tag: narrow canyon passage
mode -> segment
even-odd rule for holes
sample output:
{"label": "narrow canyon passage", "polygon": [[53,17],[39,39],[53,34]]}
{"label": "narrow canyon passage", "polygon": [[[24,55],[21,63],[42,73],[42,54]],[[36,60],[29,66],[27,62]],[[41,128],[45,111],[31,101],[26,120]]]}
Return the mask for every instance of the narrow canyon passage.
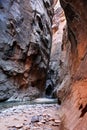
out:
{"label": "narrow canyon passage", "polygon": [[[26,93],[26,91],[21,93],[22,90],[17,93],[13,94],[13,95],[9,100],[8,98],[8,102],[4,103],[3,102],[1,106],[0,104],[2,110],[0,110],[0,129],[5,130],[59,130],[61,126],[61,120],[59,116],[59,114],[57,114],[57,112],[60,106],[57,104],[57,100],[55,99],[46,99],[46,98],[35,100],[36,102],[32,104],[34,105],[29,105],[28,106],[29,102],[26,102],[28,96]],[[61,47],[62,43],[63,29],[65,25],[65,19],[63,11],[61,7],[60,8],[59,0],[54,7],[55,7],[54,11],[53,22],[52,31],[53,29],[53,36],[51,52],[49,67],[47,75],[46,84],[47,85],[45,90],[46,96],[47,98],[47,96],[52,98],[53,96],[53,92],[56,91],[57,80],[58,80],[57,78],[59,74],[57,76],[59,69],[58,69],[61,56]],[[38,96],[38,90],[33,87],[31,87],[31,90],[28,90],[30,96],[34,95],[31,92],[36,91],[34,93],[35,93],[34,98],[39,97],[35,95],[37,94]],[[51,87],[53,87],[51,91],[50,90],[49,85],[51,83],[53,83]],[[19,105],[23,103],[22,102],[22,101],[26,103],[26,105]],[[53,71],[53,75],[49,72]],[[55,30],[55,28],[57,28],[56,32],[54,32]],[[38,23],[40,24],[41,27],[42,25],[42,23]],[[58,66],[57,68],[53,68],[56,66]],[[23,94],[24,98],[22,96]],[[40,21],[39,17],[38,18]],[[13,104],[11,103],[14,102]],[[32,49],[31,51],[33,51]],[[48,85],[47,83],[48,81]],[[50,92],[49,94],[49,90]],[[17,105],[14,105],[15,104]]]}
{"label": "narrow canyon passage", "polygon": [[52,26],[53,35],[52,44],[51,53],[49,65],[48,75],[48,79],[50,79],[53,84],[54,90],[53,89],[53,94],[57,97],[56,93],[55,93],[61,84],[61,83],[64,79],[67,76],[64,76],[69,74],[67,74],[68,72],[67,68],[68,64],[67,66],[66,51],[66,47],[64,50],[63,47],[64,46],[66,45],[63,45],[63,37],[66,43],[66,39],[67,37],[65,33],[67,33],[66,30],[66,20],[65,15],[63,9],[62,9],[59,1],[57,1],[56,5],[54,7],[53,25]]}
{"label": "narrow canyon passage", "polygon": [[0,0],[0,130],[87,130],[87,14],[86,16],[87,8],[87,2],[82,0],[77,1],[75,0],[26,0]]}

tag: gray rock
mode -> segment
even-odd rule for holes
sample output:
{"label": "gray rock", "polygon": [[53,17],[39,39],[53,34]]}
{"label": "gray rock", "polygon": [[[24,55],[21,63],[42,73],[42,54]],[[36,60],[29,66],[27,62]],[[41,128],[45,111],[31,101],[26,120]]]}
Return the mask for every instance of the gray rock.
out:
{"label": "gray rock", "polygon": [[[46,76],[49,60],[51,46],[52,42],[51,29],[52,22],[53,10],[51,7],[52,5],[52,1],[48,0],[45,1],[41,0],[27,0],[19,1],[21,0],[14,1],[16,0],[10,0],[4,1],[6,0],[0,0],[0,101],[9,99],[9,98],[13,96],[15,92],[17,92],[21,94],[26,93],[23,91],[27,91],[28,96],[27,97],[31,98],[35,97],[35,93],[34,88],[38,88],[38,95],[41,95],[44,89],[45,82],[46,78],[45,79]],[[29,91],[29,87],[33,87],[33,92]],[[50,4],[47,8],[46,3]],[[23,99],[27,101],[27,98]],[[21,98],[26,97],[25,95]]]}
{"label": "gray rock", "polygon": [[41,117],[38,116],[33,116],[31,119],[31,123],[39,122],[39,118]]}

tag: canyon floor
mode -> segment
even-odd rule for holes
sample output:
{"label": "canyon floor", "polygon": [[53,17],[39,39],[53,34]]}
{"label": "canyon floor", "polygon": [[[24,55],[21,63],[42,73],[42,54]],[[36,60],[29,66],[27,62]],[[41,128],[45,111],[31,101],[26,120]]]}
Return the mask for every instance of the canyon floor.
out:
{"label": "canyon floor", "polygon": [[59,130],[59,128],[61,123],[60,119],[58,115],[58,111],[59,107],[57,104],[37,104],[35,105],[24,105],[14,106],[13,108],[9,108],[0,112],[0,130]]}

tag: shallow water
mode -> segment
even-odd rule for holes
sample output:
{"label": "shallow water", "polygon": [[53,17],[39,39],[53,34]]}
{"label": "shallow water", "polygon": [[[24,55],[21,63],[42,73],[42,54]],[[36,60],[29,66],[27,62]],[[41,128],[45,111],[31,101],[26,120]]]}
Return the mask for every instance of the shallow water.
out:
{"label": "shallow water", "polygon": [[13,106],[26,105],[40,104],[53,104],[57,103],[57,99],[53,99],[43,98],[39,98],[31,101],[24,101],[26,102],[22,101],[24,102],[20,101],[22,102],[18,101],[14,101],[2,102],[0,104],[0,113],[3,109],[4,110],[8,108],[12,108]]}

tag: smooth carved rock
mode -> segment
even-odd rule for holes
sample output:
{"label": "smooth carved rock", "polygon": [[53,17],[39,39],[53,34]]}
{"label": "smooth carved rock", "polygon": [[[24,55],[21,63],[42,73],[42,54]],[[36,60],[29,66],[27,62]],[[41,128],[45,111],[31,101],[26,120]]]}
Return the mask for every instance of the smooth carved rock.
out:
{"label": "smooth carved rock", "polygon": [[[17,0],[12,0],[14,1],[9,0],[5,1],[6,0],[0,0],[0,101],[3,100],[9,99],[16,92],[20,93],[30,87],[34,87],[38,88],[38,96],[42,94],[40,92],[44,90],[45,80],[47,70],[49,61],[50,52],[52,40],[51,31],[52,18],[53,14],[52,4],[52,0],[24,0],[23,1]],[[35,96],[35,92],[32,96],[33,97]]]}
{"label": "smooth carved rock", "polygon": [[[68,92],[71,89],[70,93],[65,101],[64,105],[62,107],[62,112],[63,124],[61,129],[64,129],[66,126],[66,129],[71,130],[83,130],[81,129],[87,130],[87,28],[87,14],[86,16],[87,8],[87,1],[83,1],[81,0],[77,1],[73,0],[60,0],[60,1],[65,13],[67,21],[68,37],[68,42],[67,40],[65,44],[64,42],[64,48],[66,48],[67,52],[66,54],[69,53],[67,56],[69,63],[68,61],[70,71],[71,79],[71,84],[67,89]],[[67,48],[67,45],[70,46],[70,49]]]}
{"label": "smooth carved rock", "polygon": [[[62,7],[61,8],[60,4],[58,0],[55,0],[54,3],[55,3],[54,10],[53,22],[52,29],[53,33],[52,46],[50,60],[48,73],[46,85],[46,95],[54,97],[58,97],[59,98],[58,103],[61,104],[61,102],[65,97],[65,96],[67,93],[67,89],[66,85],[68,85],[69,87],[70,82],[67,82],[69,78],[68,73],[69,73],[68,68],[68,62],[66,54],[66,50],[62,50],[62,48],[64,48],[62,44],[63,44],[62,42],[63,32],[65,37],[64,28],[66,24],[66,21],[64,13]],[[65,42],[65,39],[64,40]],[[51,82],[48,82],[49,81]]]}

